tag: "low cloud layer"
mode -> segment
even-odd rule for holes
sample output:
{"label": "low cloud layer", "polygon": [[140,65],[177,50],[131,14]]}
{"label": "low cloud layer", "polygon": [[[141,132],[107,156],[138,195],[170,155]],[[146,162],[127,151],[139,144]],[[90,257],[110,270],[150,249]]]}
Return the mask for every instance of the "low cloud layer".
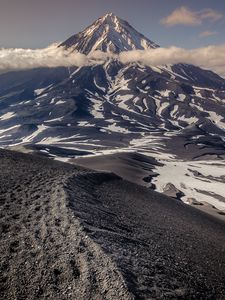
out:
{"label": "low cloud layer", "polygon": [[194,11],[185,6],[181,6],[173,11],[171,14],[161,20],[161,22],[163,25],[171,27],[172,26],[179,25],[196,26],[200,25],[205,21],[215,22],[221,20],[219,19],[223,18],[223,14],[215,10],[208,8],[198,11]]}
{"label": "low cloud layer", "polygon": [[14,49],[0,49],[0,71],[9,70],[13,70],[30,69],[40,67],[49,67],[70,66],[72,65],[77,66],[84,66],[87,62],[87,58],[84,54],[76,53],[71,54],[71,50],[70,52],[62,48],[57,47],[57,45],[52,45],[48,47],[43,49],[24,49],[20,48]]}
{"label": "low cloud layer", "polygon": [[157,66],[169,64],[173,64],[182,63],[191,64],[207,69],[212,70],[225,78],[225,44],[218,46],[210,46],[191,50],[187,50],[182,48],[175,47],[165,48],[158,48],[153,50],[139,51],[131,51],[124,53],[120,54],[120,60],[124,63],[135,62],[139,62],[146,65],[151,66]]}
{"label": "low cloud layer", "polygon": [[30,49],[0,49],[0,71],[3,72],[11,70],[19,70],[36,68],[41,67],[56,67],[63,66],[67,67],[72,66],[85,66],[98,64],[102,64],[111,59],[117,59],[124,64],[133,63],[140,63],[149,66],[159,66],[171,64],[183,63],[192,64],[203,68],[212,70],[225,78],[225,44],[217,46],[211,46],[189,50],[177,47],[161,48],[145,50],[135,50],[123,52],[118,55],[97,51],[89,55],[69,51],[55,45],[53,45],[47,48],[34,50]]}

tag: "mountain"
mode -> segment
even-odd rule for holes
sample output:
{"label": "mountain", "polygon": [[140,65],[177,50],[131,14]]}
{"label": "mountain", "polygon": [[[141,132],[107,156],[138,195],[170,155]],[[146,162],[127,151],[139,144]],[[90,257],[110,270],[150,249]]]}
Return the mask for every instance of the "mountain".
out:
{"label": "mountain", "polygon": [[135,30],[130,24],[111,13],[109,13],[95,21],[92,25],[88,27],[83,31],[79,33],[74,35],[61,44],[59,45],[68,48],[72,48],[77,51],[86,54],[88,54],[94,51],[99,50],[105,52],[109,52],[118,53],[122,51],[125,51],[137,49],[141,50],[158,47],[155,43],[151,41]]}
{"label": "mountain", "polygon": [[[196,199],[210,202],[217,206],[221,206],[221,200],[225,202],[225,189],[220,186],[222,162],[218,162],[225,154],[225,80],[214,73],[192,65],[182,64],[151,67],[135,63],[123,64],[115,59],[110,59],[101,65],[65,68],[43,68],[0,74],[0,146],[19,149],[23,146],[28,151],[37,151],[43,155],[66,160],[80,155],[126,151],[135,151],[155,158],[163,163],[166,168],[156,167],[158,176],[153,180],[158,191],[163,191],[167,183],[171,183],[185,195],[184,200]],[[139,33],[126,22],[112,14],[106,14],[82,32],[73,36],[59,46],[87,54],[96,50],[109,51],[116,53],[133,49],[145,49],[159,47]],[[216,160],[209,172],[206,163],[204,173],[195,171],[204,168],[197,163],[193,171],[193,160]],[[181,182],[176,177],[165,176],[165,173],[173,169],[180,174]]]}

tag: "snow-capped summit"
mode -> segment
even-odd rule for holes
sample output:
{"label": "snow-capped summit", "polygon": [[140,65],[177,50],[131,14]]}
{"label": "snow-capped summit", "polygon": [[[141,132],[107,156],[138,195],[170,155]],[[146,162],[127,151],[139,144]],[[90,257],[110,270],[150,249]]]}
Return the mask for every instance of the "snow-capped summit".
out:
{"label": "snow-capped summit", "polygon": [[127,22],[121,19],[112,13],[108,13],[101,17],[83,31],[77,34],[72,36],[67,40],[60,45],[68,48],[72,47],[73,49],[85,54],[98,50],[109,52],[118,53],[122,51],[135,50],[142,50],[150,48],[155,48],[159,46],[148,39],[143,35],[137,31]]}

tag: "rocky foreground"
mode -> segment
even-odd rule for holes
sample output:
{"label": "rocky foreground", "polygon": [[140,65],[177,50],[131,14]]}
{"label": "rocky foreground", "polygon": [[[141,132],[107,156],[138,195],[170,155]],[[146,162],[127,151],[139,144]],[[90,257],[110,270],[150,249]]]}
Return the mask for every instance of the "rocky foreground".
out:
{"label": "rocky foreground", "polygon": [[224,222],[175,200],[143,187],[130,183],[111,173],[96,172],[33,155],[28,155],[4,150],[0,150],[0,241],[0,299],[14,299],[134,299],[225,299],[225,222]]}

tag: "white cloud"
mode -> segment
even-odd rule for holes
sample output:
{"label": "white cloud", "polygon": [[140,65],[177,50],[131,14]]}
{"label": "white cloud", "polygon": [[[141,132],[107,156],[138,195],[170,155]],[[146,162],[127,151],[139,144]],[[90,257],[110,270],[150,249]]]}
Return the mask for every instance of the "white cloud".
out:
{"label": "white cloud", "polygon": [[204,31],[202,32],[198,35],[202,38],[209,37],[215,35],[217,35],[217,32],[215,31]]}
{"label": "white cloud", "polygon": [[124,63],[135,62],[139,62],[145,65],[152,66],[157,66],[169,64],[174,64],[181,63],[192,64],[203,68],[212,70],[220,75],[225,77],[225,44],[217,46],[211,46],[189,50],[172,46],[168,48],[161,48],[146,50],[139,50],[124,52],[120,54],[120,60]]}
{"label": "white cloud", "polygon": [[69,66],[73,65],[76,66],[82,66],[88,64],[88,60],[86,56],[80,53],[75,52],[71,53],[71,51],[66,50],[61,47],[57,47],[55,44],[43,49],[24,49],[20,48],[14,49],[13,48],[9,49],[3,49],[5,48],[0,49],[0,70],[13,70],[30,69],[40,67],[48,67]]}
{"label": "white cloud", "polygon": [[213,45],[206,47],[189,50],[172,46],[168,48],[160,48],[145,50],[136,50],[123,52],[118,55],[111,53],[104,53],[100,51],[97,51],[86,56],[86,55],[76,52],[72,52],[61,47],[59,49],[55,44],[47,48],[34,50],[30,49],[0,49],[0,71],[29,69],[41,67],[78,66],[84,66],[98,64],[102,64],[111,59],[117,59],[125,64],[136,62],[149,66],[160,66],[168,64],[186,63],[196,65],[206,69],[210,69],[225,77],[225,44],[217,46]]}
{"label": "white cloud", "polygon": [[114,58],[115,60],[118,56],[115,54],[108,52],[103,52],[99,50],[97,50],[93,52],[88,55],[87,56],[89,63],[89,64],[93,63],[91,64],[101,64],[108,60]]}
{"label": "white cloud", "polygon": [[187,7],[183,6],[175,10],[168,16],[162,19],[161,22],[164,25],[169,26],[173,26],[178,24],[196,26],[194,25],[199,25],[201,24],[201,20],[198,17],[196,13],[196,12],[189,10]]}
{"label": "white cloud", "polygon": [[53,44],[46,48],[40,49],[34,49],[12,48],[6,49],[4,48],[0,49],[0,72],[2,71],[17,70],[30,69],[42,67],[58,67],[62,66],[66,67],[73,66],[78,66],[76,67],[98,64],[102,64],[106,61],[112,58],[117,58],[113,53],[107,53],[99,51],[98,50],[87,55],[78,52],[70,48],[68,50],[62,47],[58,47],[58,44]]}
{"label": "white cloud", "polygon": [[181,6],[173,11],[171,14],[161,20],[161,23],[166,26],[170,27],[175,25],[179,25],[196,26],[201,25],[204,20],[211,21],[209,22],[214,22],[220,20],[223,16],[223,14],[215,10],[208,8],[198,11],[194,11],[185,6]]}

